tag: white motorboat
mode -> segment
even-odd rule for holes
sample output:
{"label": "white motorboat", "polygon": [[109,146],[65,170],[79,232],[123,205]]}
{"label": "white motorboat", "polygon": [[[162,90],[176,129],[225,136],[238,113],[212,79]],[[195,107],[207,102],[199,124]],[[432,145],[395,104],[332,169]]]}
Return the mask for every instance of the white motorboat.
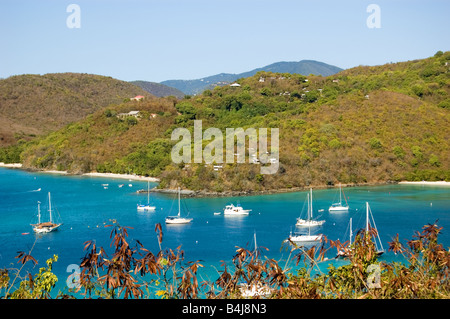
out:
{"label": "white motorboat", "polygon": [[243,207],[238,204],[235,207],[233,204],[229,204],[228,206],[227,204],[224,210],[224,215],[248,215],[251,210],[252,209],[246,209],[248,210],[243,209]]}

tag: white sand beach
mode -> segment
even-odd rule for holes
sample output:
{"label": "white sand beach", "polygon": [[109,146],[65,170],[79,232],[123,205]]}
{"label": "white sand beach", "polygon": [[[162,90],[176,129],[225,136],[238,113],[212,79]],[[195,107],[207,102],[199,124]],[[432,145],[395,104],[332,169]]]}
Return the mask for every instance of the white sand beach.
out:
{"label": "white sand beach", "polygon": [[15,168],[21,168],[22,166],[22,164],[20,163],[13,163],[5,164],[4,162],[0,162],[0,167]]}
{"label": "white sand beach", "polygon": [[442,181],[403,181],[398,183],[399,184],[403,184],[420,185],[439,186],[450,186],[450,182]]}
{"label": "white sand beach", "polygon": [[86,173],[82,175],[86,176],[99,177],[111,178],[126,179],[130,180],[143,181],[158,182],[159,180],[158,178],[141,176],[129,174],[125,174],[105,173],[101,173],[93,172],[91,173]]}

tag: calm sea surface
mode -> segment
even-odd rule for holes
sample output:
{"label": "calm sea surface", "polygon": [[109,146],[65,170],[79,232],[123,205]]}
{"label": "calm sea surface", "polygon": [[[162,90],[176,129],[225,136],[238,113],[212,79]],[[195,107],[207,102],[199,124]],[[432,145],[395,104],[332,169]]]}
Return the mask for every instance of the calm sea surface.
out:
{"label": "calm sea surface", "polygon": [[[138,212],[135,205],[147,202],[147,194],[138,194],[136,190],[148,188],[146,182],[83,176],[68,176],[44,173],[32,173],[20,170],[0,168],[0,268],[20,268],[15,257],[18,251],[29,251],[33,246],[32,255],[40,262],[32,272],[36,274],[37,268],[46,266],[44,261],[56,254],[59,258],[53,270],[59,279],[56,290],[67,290],[66,279],[72,273],[66,271],[70,264],[79,264],[83,254],[84,241],[96,240],[98,246],[102,246],[109,252],[111,228],[104,228],[114,220],[123,226],[133,227],[128,231],[130,240],[137,239],[155,254],[159,249],[154,229],[156,223],[161,223],[163,230],[163,248],[175,248],[181,245],[187,261],[203,260],[205,267],[202,274],[203,279],[216,280],[218,275],[215,269],[220,269],[221,259],[230,263],[237,246],[253,248],[253,234],[256,233],[258,245],[269,249],[266,255],[277,260],[285,260],[290,253],[281,249],[282,243],[289,235],[290,231],[296,231],[295,223],[300,214],[306,218],[305,200],[307,192],[302,192],[257,196],[226,198],[189,198],[181,200],[195,220],[189,225],[165,225],[164,217],[177,214],[177,196],[151,193],[151,200],[157,207],[156,212]],[[344,188],[351,210],[347,213],[329,214],[328,207],[339,198],[338,190],[313,190],[314,214],[321,219],[325,219],[326,223],[315,231],[322,233],[332,240],[347,241],[349,235],[348,226],[350,216],[353,220],[353,231],[363,227],[365,222],[365,201],[369,202],[384,248],[388,249],[388,242],[398,233],[403,244],[426,224],[436,222],[444,228],[439,240],[446,247],[450,247],[450,187],[436,186],[387,185],[383,186]],[[48,204],[47,193],[51,191],[52,203],[64,224],[58,231],[41,235],[33,233],[30,225],[37,214],[37,202],[41,201],[41,210],[44,215]],[[229,203],[239,203],[246,209],[253,209],[249,216],[229,217],[213,214],[222,210]],[[389,261],[398,258],[391,253],[386,253],[381,258]],[[336,255],[333,249],[329,257]],[[157,186],[150,182],[150,187]]]}

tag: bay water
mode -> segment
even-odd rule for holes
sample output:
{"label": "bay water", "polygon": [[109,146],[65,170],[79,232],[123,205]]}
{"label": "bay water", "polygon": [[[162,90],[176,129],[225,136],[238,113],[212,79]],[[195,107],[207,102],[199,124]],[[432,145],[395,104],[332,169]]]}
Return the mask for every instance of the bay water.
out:
{"label": "bay water", "polygon": [[[69,265],[79,265],[84,253],[83,248],[86,241],[95,240],[98,247],[103,246],[107,252],[111,252],[109,235],[112,230],[105,225],[117,224],[130,227],[128,241],[138,240],[148,249],[156,254],[159,250],[155,225],[160,222],[163,232],[162,248],[174,249],[181,245],[186,261],[200,261],[205,266],[199,279],[213,281],[218,278],[222,260],[229,264],[238,247],[254,248],[254,233],[259,247],[266,247],[265,256],[279,260],[282,266],[289,255],[289,250],[283,249],[283,242],[291,232],[299,231],[295,224],[298,217],[306,218],[306,197],[307,191],[256,196],[234,197],[182,198],[182,216],[188,212],[193,221],[189,224],[179,225],[165,225],[164,220],[167,215],[176,215],[178,211],[177,195],[151,193],[150,200],[157,207],[155,212],[137,212],[137,204],[147,202],[147,194],[136,192],[141,189],[147,190],[147,182],[99,177],[73,176],[0,168],[0,268],[21,268],[15,257],[18,251],[30,252],[39,261],[34,269],[26,270],[36,274],[39,267],[44,267],[46,260],[56,254],[59,260],[53,265],[53,271],[58,277],[58,283],[54,291],[67,291],[66,280],[73,270],[68,270]],[[450,245],[450,187],[442,186],[402,185],[384,185],[343,188],[351,210],[346,213],[328,213],[328,207],[339,199],[338,188],[313,190],[314,217],[326,220],[325,224],[311,232],[324,234],[328,239],[346,241],[349,237],[349,218],[353,220],[353,233],[365,226],[365,202],[369,203],[383,245],[386,251],[389,243],[397,233],[402,243],[406,244],[416,231],[421,231],[424,225],[437,222],[443,229],[438,241],[447,249]],[[35,234],[30,226],[35,220],[39,200],[43,216],[47,208],[49,191],[56,218],[58,214],[63,224],[58,231],[45,234]],[[223,208],[231,202],[252,210],[248,216],[223,216]],[[398,258],[393,253],[387,252],[381,258],[388,261]],[[330,261],[335,255],[336,250],[329,250]],[[155,187],[157,183],[150,183],[150,187]],[[213,212],[222,212],[218,216]]]}

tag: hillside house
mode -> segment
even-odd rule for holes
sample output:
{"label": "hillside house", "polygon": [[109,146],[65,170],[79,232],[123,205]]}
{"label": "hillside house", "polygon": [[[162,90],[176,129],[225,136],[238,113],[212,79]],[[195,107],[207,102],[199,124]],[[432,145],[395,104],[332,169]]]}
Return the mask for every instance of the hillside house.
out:
{"label": "hillside house", "polygon": [[123,119],[127,117],[132,116],[136,118],[139,118],[140,116],[140,111],[131,111],[127,113],[121,113],[117,114],[117,116],[119,119]]}
{"label": "hillside house", "polygon": [[132,98],[129,99],[131,100],[139,101],[145,98],[143,97],[145,96],[140,95],[136,96]]}

